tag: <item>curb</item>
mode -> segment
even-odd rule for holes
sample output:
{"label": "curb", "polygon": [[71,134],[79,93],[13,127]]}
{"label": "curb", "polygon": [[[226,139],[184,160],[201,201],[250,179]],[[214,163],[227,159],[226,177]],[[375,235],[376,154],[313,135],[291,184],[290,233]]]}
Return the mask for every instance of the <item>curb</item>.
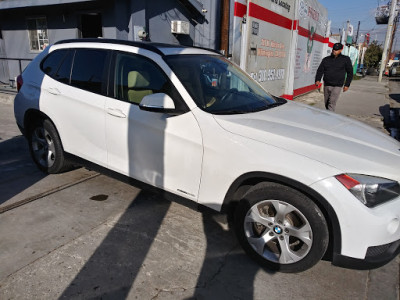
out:
{"label": "curb", "polygon": [[0,91],[0,103],[11,105],[14,103],[14,99],[16,95],[15,93],[11,92],[6,92]]}

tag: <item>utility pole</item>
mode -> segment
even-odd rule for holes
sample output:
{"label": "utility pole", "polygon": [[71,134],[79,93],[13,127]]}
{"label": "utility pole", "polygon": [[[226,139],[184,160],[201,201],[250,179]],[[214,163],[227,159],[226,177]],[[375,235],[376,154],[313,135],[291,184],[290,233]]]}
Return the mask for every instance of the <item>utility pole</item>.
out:
{"label": "utility pole", "polygon": [[397,3],[397,0],[392,0],[390,12],[389,19],[386,36],[385,43],[382,56],[380,69],[379,73],[378,82],[382,82],[382,76],[386,66],[387,57],[389,45],[391,38],[393,25],[395,16],[395,12]]}
{"label": "utility pole", "polygon": [[359,34],[360,25],[360,21],[358,21],[358,24],[356,37],[355,44],[357,45]]}
{"label": "utility pole", "polygon": [[347,26],[345,30],[344,25],[342,29],[341,42],[344,46],[346,42],[346,36],[348,28],[347,29]]}
{"label": "utility pole", "polygon": [[220,47],[222,53],[227,57],[229,53],[229,23],[230,5],[229,0],[222,0],[221,3],[221,22],[220,29],[221,27],[220,34]]}
{"label": "utility pole", "polygon": [[347,40],[347,36],[349,24],[349,21],[347,21],[346,29],[344,24],[343,23],[341,38],[340,43],[344,45],[346,45]]}
{"label": "utility pole", "polygon": [[393,28],[390,42],[389,49],[388,47],[389,58],[390,60],[390,56],[392,52],[393,44],[396,32],[397,26],[398,16],[396,16],[394,20]]}

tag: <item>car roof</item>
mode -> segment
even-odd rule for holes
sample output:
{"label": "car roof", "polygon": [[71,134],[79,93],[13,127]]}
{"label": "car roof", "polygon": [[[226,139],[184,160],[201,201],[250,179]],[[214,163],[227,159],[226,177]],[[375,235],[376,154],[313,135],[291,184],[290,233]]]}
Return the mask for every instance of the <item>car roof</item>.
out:
{"label": "car roof", "polygon": [[143,42],[123,40],[114,39],[92,38],[83,38],[81,39],[71,39],[58,41],[53,45],[58,45],[72,43],[102,43],[109,44],[124,45],[136,47],[145,49],[156,53],[162,56],[170,55],[183,54],[202,54],[221,55],[221,53],[215,50],[198,47],[178,45],[172,44],[149,42]]}

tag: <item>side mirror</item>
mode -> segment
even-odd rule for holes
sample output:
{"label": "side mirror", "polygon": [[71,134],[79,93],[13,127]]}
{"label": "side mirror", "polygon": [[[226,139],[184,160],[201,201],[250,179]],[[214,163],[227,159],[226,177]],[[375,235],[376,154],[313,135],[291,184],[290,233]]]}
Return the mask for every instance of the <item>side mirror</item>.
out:
{"label": "side mirror", "polygon": [[171,97],[164,93],[156,93],[154,94],[148,95],[144,97],[143,98],[139,105],[140,109],[147,111],[158,112],[166,112],[175,110],[175,106],[174,102],[171,98]]}

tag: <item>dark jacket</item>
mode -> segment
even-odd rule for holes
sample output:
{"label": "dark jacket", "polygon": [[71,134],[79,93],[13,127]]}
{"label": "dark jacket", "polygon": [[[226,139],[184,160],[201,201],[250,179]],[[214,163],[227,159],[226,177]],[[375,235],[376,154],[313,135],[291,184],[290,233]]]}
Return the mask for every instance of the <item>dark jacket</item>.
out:
{"label": "dark jacket", "polygon": [[[316,74],[315,81],[321,81],[322,75],[324,79],[324,85],[328,86],[343,87],[343,83],[346,87],[349,87],[353,77],[353,69],[351,61],[349,57],[344,55],[340,54],[336,57],[332,53],[332,55],[324,58],[319,66]],[[346,82],[344,84],[346,74],[347,72]]]}

